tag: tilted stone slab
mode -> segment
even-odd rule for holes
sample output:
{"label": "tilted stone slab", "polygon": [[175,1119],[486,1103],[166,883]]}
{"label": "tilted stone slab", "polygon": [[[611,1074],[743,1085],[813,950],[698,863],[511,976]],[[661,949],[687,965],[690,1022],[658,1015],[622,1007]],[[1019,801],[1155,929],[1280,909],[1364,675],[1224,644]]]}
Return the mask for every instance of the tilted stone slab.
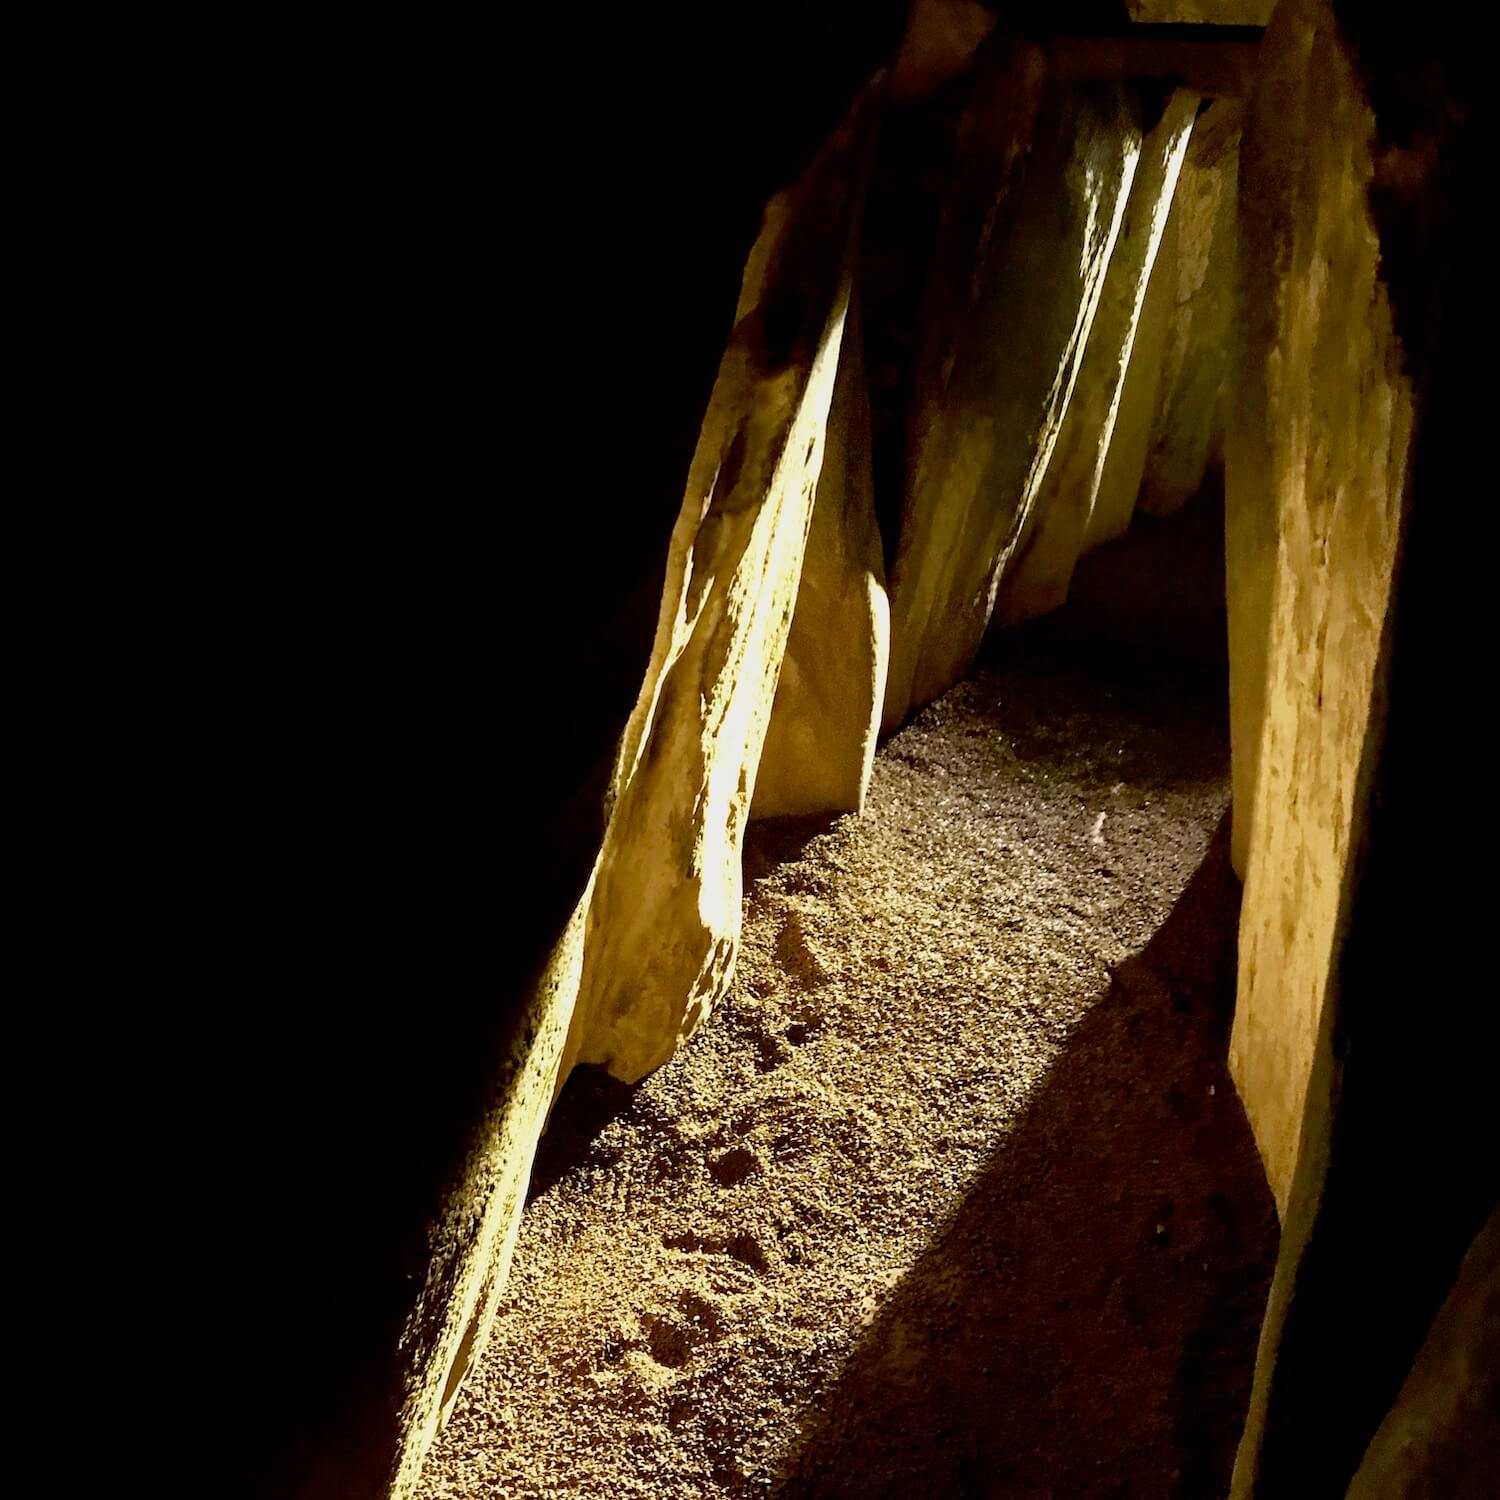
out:
{"label": "tilted stone slab", "polygon": [[623,741],[613,787],[613,804],[586,926],[582,980],[562,1076],[575,1061],[603,1064],[618,1078],[633,1082],[664,1062],[728,990],[736,958],[741,920],[741,844],[793,610],[820,470],[850,288],[854,224],[864,171],[872,90],[798,184],[772,201],[746,267],[735,327],[712,394],[672,542],[652,665]]}
{"label": "tilted stone slab", "polygon": [[[1050,611],[1065,602],[1075,563],[1083,549],[1109,456],[1117,443],[1145,454],[1140,434],[1120,427],[1120,415],[1139,420],[1122,402],[1128,372],[1133,362],[1148,285],[1170,214],[1182,162],[1190,140],[1199,101],[1196,93],[1178,90],[1144,143],[1067,416],[1044,480],[1003,579],[996,614],[1000,623],[1016,624]],[[1143,358],[1159,357],[1159,350],[1148,341]]]}
{"label": "tilted stone slab", "polygon": [[466,1377],[484,1348],[509,1272],[536,1149],[554,1095],[576,1000],[582,964],[584,923],[593,887],[592,878],[529,999],[526,1016],[497,1079],[494,1105],[464,1165],[462,1178],[439,1222],[431,1228],[431,1256],[425,1282],[401,1339],[402,1361],[409,1374],[400,1416],[403,1439],[391,1500],[401,1500],[415,1489],[426,1453],[450,1414]]}
{"label": "tilted stone slab", "polygon": [[1235,856],[1245,875],[1237,1003],[1230,1050],[1231,1069],[1283,1214],[1296,1162],[1305,1098],[1334,947],[1360,765],[1400,525],[1415,402],[1382,277],[1381,249],[1370,207],[1373,119],[1340,37],[1318,0],[1289,0],[1268,34],[1266,72],[1247,113],[1241,160],[1240,244],[1242,325],[1227,451],[1226,523]]}
{"label": "tilted stone slab", "polygon": [[758,772],[751,815],[755,817],[860,811],[864,805],[878,736],[888,660],[889,624],[882,542],[876,516],[870,458],[870,411],[856,298],[847,315],[811,523],[792,624]]}
{"label": "tilted stone slab", "polygon": [[1142,134],[1121,87],[1044,84],[1044,65],[1022,47],[1002,63],[1001,86],[979,96],[980,113],[966,131],[956,186],[960,209],[983,204],[977,232],[956,254],[951,245],[935,258],[934,284],[947,306],[927,312],[935,340],[914,400],[911,472],[891,581],[892,641],[884,720],[888,729],[959,680],[969,669],[990,621],[1002,573],[1045,475],[1064,422],[1140,151]]}
{"label": "tilted stone slab", "polygon": [[[1183,168],[1168,233],[1172,240],[1173,305],[1164,345],[1156,413],[1136,504],[1147,513],[1162,516],[1176,512],[1200,491],[1215,455],[1222,456],[1223,398],[1234,334],[1237,167],[1242,107],[1235,101],[1218,101],[1204,114]],[[1096,538],[1101,541],[1116,533],[1106,526]]]}

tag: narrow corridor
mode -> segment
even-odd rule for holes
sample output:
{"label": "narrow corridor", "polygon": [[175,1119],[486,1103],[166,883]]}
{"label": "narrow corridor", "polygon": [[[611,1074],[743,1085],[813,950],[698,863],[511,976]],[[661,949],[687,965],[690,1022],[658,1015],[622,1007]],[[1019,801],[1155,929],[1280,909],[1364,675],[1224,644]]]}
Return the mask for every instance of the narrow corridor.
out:
{"label": "narrow corridor", "polygon": [[980,670],[883,747],[863,817],[756,825],[747,846],[745,943],[733,996],[675,1059],[633,1089],[584,1069],[565,1090],[541,1149],[512,1277],[491,1342],[426,1470],[424,1497],[595,1497],[677,1500],[714,1496],[1209,1496],[1223,1491],[1239,1431],[1276,1241],[1275,1214],[1224,1058],[1233,999],[1238,888],[1227,862],[1228,762],[1216,517],[1198,506],[1178,522],[1149,523],[1085,564],[1067,611],[992,639]]}

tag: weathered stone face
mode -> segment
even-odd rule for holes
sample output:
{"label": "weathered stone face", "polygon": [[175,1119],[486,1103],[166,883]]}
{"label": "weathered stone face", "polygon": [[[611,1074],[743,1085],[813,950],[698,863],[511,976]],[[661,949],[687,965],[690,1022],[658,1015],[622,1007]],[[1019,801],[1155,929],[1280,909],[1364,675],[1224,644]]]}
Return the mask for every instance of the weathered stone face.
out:
{"label": "weathered stone face", "polygon": [[1160,383],[1138,500],[1141,509],[1155,515],[1172,514],[1199,492],[1213,458],[1222,456],[1223,396],[1232,341],[1235,292],[1235,215],[1241,107],[1237,101],[1220,101],[1204,114],[1183,167],[1167,233],[1171,240],[1171,259],[1165,262],[1164,302],[1170,302],[1167,326],[1163,332]]}
{"label": "weathered stone face", "polygon": [[500,1099],[465,1164],[462,1184],[450,1198],[445,1220],[432,1231],[433,1253],[422,1294],[403,1334],[403,1347],[415,1376],[402,1405],[402,1424],[406,1437],[392,1494],[399,1497],[414,1487],[431,1440],[447,1420],[463,1382],[485,1342],[509,1271],[537,1143],[553,1098],[576,1000],[582,964],[584,923],[593,888],[592,878],[533,993],[503,1071]]}
{"label": "weathered stone face", "polygon": [[[354,633],[410,603],[413,626],[388,655],[413,663],[414,693],[383,658],[382,640],[350,648],[354,660],[380,661],[379,860],[338,856],[347,868],[378,868],[381,921],[359,902],[371,941],[327,952],[347,967],[338,989],[318,970],[316,994],[287,989],[313,1061],[297,1060],[326,1100],[315,1128],[286,1130],[271,1197],[299,1209],[275,1225],[297,1300],[261,1292],[276,1368],[301,1366],[295,1399],[260,1424],[278,1483],[250,1484],[254,1493],[384,1495],[405,1493],[478,1350],[503,1281],[540,1125],[562,1074],[606,797],[623,729],[650,660],[674,518],[766,201],[798,181],[873,70],[895,51],[900,15],[815,6],[705,16],[695,32],[713,70],[690,65],[666,43],[675,18],[599,18],[568,40],[578,130],[552,148],[521,130],[501,228],[505,263],[518,266],[519,303],[493,304],[495,263],[490,215],[482,232],[446,205],[470,200],[458,183],[487,146],[450,155],[435,123],[432,155],[445,161],[442,245],[412,262],[446,287],[455,314],[427,341],[429,306],[451,304],[402,290],[411,269],[397,256],[387,287],[425,333],[418,347],[444,352],[403,366],[373,406],[420,456],[398,479],[371,460],[370,489],[403,520],[367,616],[319,604]],[[849,186],[858,186],[858,154],[827,180],[806,214],[786,215],[776,262],[752,269],[783,297],[739,330],[763,367],[779,361],[806,380],[834,308]],[[498,412],[483,394],[484,317],[514,335],[529,376]],[[521,471],[494,467],[496,425],[515,424],[558,459],[557,484],[539,489]],[[580,361],[607,351],[619,373],[596,401],[579,394]],[[279,1078],[280,1056],[253,1076],[257,1093]],[[392,207],[425,198],[381,197],[381,230]],[[421,825],[405,843],[391,831],[403,818]],[[347,1032],[317,1018],[352,1011]]]}
{"label": "weathered stone face", "polygon": [[732,979],[740,923],[741,843],[794,606],[819,475],[850,290],[854,225],[869,136],[865,124],[873,90],[799,184],[772,201],[747,266],[733,336],[722,361],[673,537],[652,665],[623,741],[613,783],[613,805],[587,921],[581,985],[563,1075],[575,1060],[602,1064],[628,1082],[659,1066],[709,1013]]}
{"label": "weathered stone face", "polygon": [[[1455,1294],[1472,1335],[1478,1285],[1493,1302],[1493,1211],[1500,1192],[1500,1158],[1493,1152],[1493,1008],[1477,983],[1472,935],[1488,922],[1489,887],[1460,873],[1472,864],[1473,828],[1441,794],[1454,779],[1452,750],[1435,730],[1454,702],[1449,653],[1485,632],[1487,552],[1453,547],[1452,504],[1486,468],[1488,390],[1473,378],[1473,298],[1490,277],[1486,217],[1492,184],[1488,138],[1480,144],[1471,37],[1441,8],[1405,14],[1330,0],[1282,0],[1266,38],[1262,87],[1249,107],[1240,170],[1244,326],[1228,440],[1228,528],[1237,815],[1250,818],[1239,1003],[1230,1059],[1283,1207],[1282,1236],[1231,1493],[1235,1500],[1275,1500],[1286,1494],[1482,1495],[1492,1487],[1495,1417],[1431,1374],[1467,1357],[1443,1298]],[[1240,778],[1253,768],[1254,803],[1243,805]]]}
{"label": "weathered stone face", "polygon": [[870,416],[856,298],[847,315],[796,606],[756,780],[752,814],[757,817],[861,810],[864,803],[879,732],[889,648],[889,612],[885,587],[882,543],[875,512],[870,459]]}
{"label": "weathered stone face", "polygon": [[[1500,1411],[1500,1211],[1496,1210],[1471,1246],[1454,1287],[1435,1319],[1408,1377],[1370,1445],[1347,1492],[1346,1500],[1427,1500],[1481,1493],[1481,1486],[1495,1477],[1497,1415]],[[1479,1472],[1487,1462],[1492,1466],[1488,1476]]]}
{"label": "weathered stone face", "polygon": [[1297,3],[1279,19],[1263,85],[1248,109],[1241,165],[1242,344],[1227,443],[1227,542],[1236,851],[1245,873],[1238,998],[1230,1062],[1280,1206],[1284,1212],[1297,1154],[1303,1103],[1329,973],[1378,646],[1388,602],[1413,416],[1413,398],[1381,274],[1380,249],[1370,210],[1372,120],[1340,38],[1311,4]]}
{"label": "weathered stone face", "polygon": [[1242,26],[1263,26],[1267,24],[1275,7],[1275,0],[1125,0],[1131,20],[1141,23],[1164,23]]}
{"label": "weathered stone face", "polygon": [[917,0],[911,5],[906,33],[891,72],[890,91],[891,100],[902,103],[926,97],[971,66],[976,50],[995,27],[996,15],[975,0]]}
{"label": "weathered stone face", "polygon": [[[996,614],[1001,623],[1016,624],[1063,604],[1077,559],[1093,529],[1092,520],[1106,469],[1117,444],[1145,459],[1140,434],[1120,427],[1121,413],[1137,421],[1140,414],[1122,404],[1128,371],[1133,367],[1147,290],[1167,223],[1199,101],[1195,94],[1178,90],[1144,143],[1084,356],[1062,430],[1044,479],[1002,581]],[[1124,477],[1128,462],[1115,458],[1116,483],[1109,496],[1121,496],[1125,528],[1134,504],[1134,489]],[[1147,339],[1139,352],[1143,360],[1159,359],[1159,342]]]}
{"label": "weathered stone face", "polygon": [[1115,428],[1089,513],[1082,549],[1088,551],[1124,533],[1135,513],[1155,427],[1167,340],[1175,308],[1177,238],[1173,226],[1178,196],[1174,193],[1172,207],[1157,251],[1136,328],[1135,340],[1120,395]]}
{"label": "weathered stone face", "polygon": [[1143,140],[1123,91],[1115,86],[1044,85],[1045,63],[1033,50],[1017,45],[996,54],[990,83],[977,91],[946,213],[948,247],[934,258],[936,276],[958,267],[951,282],[936,281],[948,299],[946,306],[929,305],[929,345],[915,403],[910,477],[900,539],[891,575],[892,647],[884,719],[888,728],[956,682],[969,667],[990,621],[1001,575],[1040,488],[1063,426]]}

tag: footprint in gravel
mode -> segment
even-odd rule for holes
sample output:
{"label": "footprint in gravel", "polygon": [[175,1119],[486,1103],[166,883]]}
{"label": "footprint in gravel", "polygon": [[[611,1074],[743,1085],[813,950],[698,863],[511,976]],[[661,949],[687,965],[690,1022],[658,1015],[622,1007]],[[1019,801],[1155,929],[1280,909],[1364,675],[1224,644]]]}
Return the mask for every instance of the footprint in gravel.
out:
{"label": "footprint in gravel", "polygon": [[817,896],[825,896],[832,893],[834,886],[828,877],[814,865],[807,863],[799,863],[785,869],[782,876],[783,889],[793,894]]}
{"label": "footprint in gravel", "polygon": [[663,1247],[685,1253],[702,1253],[726,1257],[762,1276],[771,1270],[771,1263],[758,1237],[750,1231],[740,1230],[727,1237],[686,1233],[667,1235],[662,1238]]}
{"label": "footprint in gravel", "polygon": [[646,1314],[641,1321],[646,1335],[648,1356],[657,1364],[666,1368],[679,1369],[685,1366],[691,1357],[692,1349],[688,1329],[669,1316],[662,1314]]}
{"label": "footprint in gravel", "polygon": [[722,1338],[727,1328],[727,1320],[721,1305],[698,1292],[686,1289],[677,1296],[673,1311],[645,1313],[640,1323],[646,1336],[647,1352],[655,1363],[666,1368],[680,1369],[686,1366],[697,1348]]}
{"label": "footprint in gravel", "polygon": [[762,1033],[755,1038],[757,1053],[756,1070],[762,1073],[770,1072],[788,1061],[791,1055],[776,1037],[768,1033]]}
{"label": "footprint in gravel", "polygon": [[699,1342],[705,1342],[722,1337],[727,1327],[727,1321],[723,1307],[714,1300],[694,1290],[686,1289],[677,1295],[676,1306],[690,1326],[700,1335]]}
{"label": "footprint in gravel", "polygon": [[710,1164],[709,1170],[715,1181],[726,1188],[741,1184],[761,1169],[760,1160],[750,1148],[740,1146],[725,1153]]}
{"label": "footprint in gravel", "polygon": [[787,1042],[796,1047],[800,1047],[814,1040],[822,1030],[824,1023],[819,1016],[810,1016],[792,1023],[787,1027],[784,1034]]}
{"label": "footprint in gravel", "polygon": [[745,1007],[730,1023],[739,1037],[743,1038],[753,1052],[756,1072],[769,1073],[789,1060],[792,1054],[756,1009]]}
{"label": "footprint in gravel", "polygon": [[801,912],[793,908],[788,910],[776,943],[775,955],[789,978],[809,988],[816,988],[828,984],[830,977],[809,945]]}
{"label": "footprint in gravel", "polygon": [[725,1244],[725,1254],[759,1274],[766,1274],[771,1268],[770,1262],[758,1239],[754,1234],[742,1231],[730,1237]]}

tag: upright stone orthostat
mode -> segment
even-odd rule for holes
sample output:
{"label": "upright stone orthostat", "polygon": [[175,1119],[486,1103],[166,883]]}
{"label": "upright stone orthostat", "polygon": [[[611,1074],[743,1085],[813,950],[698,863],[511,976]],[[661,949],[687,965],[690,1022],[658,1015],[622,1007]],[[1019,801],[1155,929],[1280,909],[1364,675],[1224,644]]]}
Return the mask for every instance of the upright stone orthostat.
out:
{"label": "upright stone orthostat", "polygon": [[[1117,442],[1142,450],[1136,434],[1121,428],[1122,396],[1134,358],[1147,289],[1172,207],[1183,158],[1188,148],[1199,100],[1195,93],[1177,90],[1144,142],[1085,353],[1064,424],[1043,483],[1003,579],[996,614],[1001,623],[1016,624],[1060,606],[1066,598],[1075,563],[1085,543],[1108,460]],[[1135,496],[1121,485],[1127,526]],[[1148,360],[1160,352],[1148,342],[1140,355]]]}
{"label": "upright stone orthostat", "polygon": [[414,1490],[429,1446],[449,1416],[463,1383],[486,1342],[508,1276],[536,1149],[554,1093],[576,1000],[581,969],[584,920],[592,890],[592,879],[528,1001],[527,1013],[499,1077],[495,1105],[464,1166],[463,1177],[440,1222],[431,1228],[432,1252],[425,1284],[402,1335],[402,1351],[410,1374],[401,1413],[404,1442],[391,1496],[397,1500]]}
{"label": "upright stone orthostat", "polygon": [[1222,457],[1225,389],[1234,334],[1237,175],[1242,109],[1237,101],[1218,101],[1204,114],[1184,163],[1168,233],[1172,241],[1171,318],[1164,333],[1161,377],[1137,504],[1149,514],[1168,516],[1197,495],[1213,460]]}
{"label": "upright stone orthostat", "polygon": [[1389,597],[1413,415],[1413,397],[1381,272],[1381,250],[1370,209],[1372,118],[1338,34],[1310,2],[1292,4],[1268,35],[1266,72],[1247,114],[1241,164],[1240,262],[1243,305],[1236,389],[1228,435],[1226,521],[1235,851],[1245,875],[1238,995],[1229,1062],[1283,1214],[1295,1168],[1306,1088],[1328,981],[1376,661]]}
{"label": "upright stone orthostat", "polygon": [[819,474],[850,292],[853,238],[868,146],[872,88],[798,184],[772,201],[746,267],[735,327],[710,401],[671,546],[652,664],[624,737],[612,789],[613,806],[587,920],[579,998],[560,1078],[575,1061],[604,1064],[616,1077],[633,1082],[661,1064],[710,1012],[731,981],[740,931],[742,838],[795,603]]}
{"label": "upright stone orthostat", "polygon": [[946,216],[958,227],[933,263],[942,305],[928,299],[929,347],[914,403],[910,482],[891,579],[892,643],[884,719],[889,728],[960,679],[972,664],[993,612],[1001,575],[1042,483],[1063,426],[1139,156],[1142,134],[1121,87],[1044,84],[1045,63],[1019,43],[997,53],[996,85],[978,90]]}
{"label": "upright stone orthostat", "polygon": [[[1395,12],[1332,0],[1281,0],[1264,43],[1261,82],[1248,113],[1241,167],[1245,333],[1229,438],[1231,621],[1237,707],[1264,710],[1242,927],[1242,980],[1231,1061],[1282,1205],[1282,1233],[1231,1490],[1232,1500],[1281,1500],[1282,1496],[1487,1497],[1497,1471],[1495,1209],[1500,1193],[1494,1105],[1495,1011],[1474,956],[1493,907],[1487,882],[1472,878],[1475,826],[1451,791],[1464,780],[1443,726],[1454,707],[1452,675],[1441,670],[1457,643],[1483,638],[1489,626],[1487,548],[1453,546],[1453,511],[1488,464],[1488,389],[1473,378],[1474,310],[1492,276],[1487,232],[1494,177],[1473,36],[1457,6]],[[1234,565],[1269,535],[1274,562],[1261,574]]]}
{"label": "upright stone orthostat", "polygon": [[876,518],[870,460],[870,414],[857,298],[848,312],[795,610],[756,781],[753,817],[861,811],[869,784],[881,716],[889,650],[889,615],[881,538]]}

